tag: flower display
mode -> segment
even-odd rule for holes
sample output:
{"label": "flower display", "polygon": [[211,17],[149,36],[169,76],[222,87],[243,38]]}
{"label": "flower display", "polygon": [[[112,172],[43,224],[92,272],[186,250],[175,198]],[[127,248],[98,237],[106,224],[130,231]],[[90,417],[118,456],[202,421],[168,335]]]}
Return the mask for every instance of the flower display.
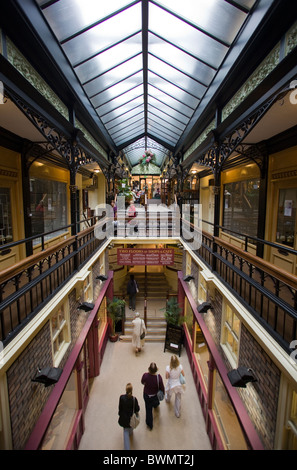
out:
{"label": "flower display", "polygon": [[145,150],[144,154],[143,155],[139,160],[140,165],[143,167],[148,166],[150,163],[155,164],[156,162],[155,154],[150,150]]}

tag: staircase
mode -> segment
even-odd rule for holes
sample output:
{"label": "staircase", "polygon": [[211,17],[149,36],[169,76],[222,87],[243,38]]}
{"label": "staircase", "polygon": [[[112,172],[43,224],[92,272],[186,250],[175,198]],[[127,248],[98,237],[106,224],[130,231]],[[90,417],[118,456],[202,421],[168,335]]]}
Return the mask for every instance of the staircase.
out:
{"label": "staircase", "polygon": [[[166,307],[166,300],[169,287],[165,275],[162,273],[147,273],[147,331],[145,341],[148,342],[164,342],[166,333],[166,322],[164,316],[164,312],[159,309]],[[144,319],[145,280],[145,273],[135,273],[135,278],[139,287],[139,292],[137,295],[136,310],[139,311],[141,318]],[[126,305],[125,335],[121,335],[120,340],[127,342],[131,342],[133,328],[132,321],[134,317],[134,313]]]}

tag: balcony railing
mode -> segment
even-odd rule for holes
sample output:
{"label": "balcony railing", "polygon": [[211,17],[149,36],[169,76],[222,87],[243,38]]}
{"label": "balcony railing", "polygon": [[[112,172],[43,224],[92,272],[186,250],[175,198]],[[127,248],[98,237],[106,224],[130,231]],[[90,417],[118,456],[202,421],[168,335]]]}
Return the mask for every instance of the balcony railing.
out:
{"label": "balcony railing", "polygon": [[[97,218],[97,224],[90,227],[54,246],[29,257],[0,273],[0,340],[5,346],[84,264],[107,239],[141,237],[182,239],[190,245],[193,251],[240,300],[257,320],[286,351],[290,353],[290,343],[297,338],[297,278],[277,268],[273,265],[254,255],[204,231],[199,230],[191,223],[179,217],[173,212],[158,212],[144,207],[132,222],[123,212],[118,219],[122,225],[115,226],[112,221],[104,214]],[[279,249],[277,244],[254,238],[252,243],[270,244]],[[25,243],[32,242],[32,237],[15,243]],[[131,234],[131,225],[137,225],[137,230]],[[254,237],[239,234],[248,241]],[[191,246],[191,237],[196,240]],[[288,248],[291,254],[293,250]]]}
{"label": "balcony railing", "polygon": [[[245,251],[229,243],[202,230],[201,247],[194,252],[215,274],[231,291],[257,320],[282,347],[289,354],[291,350],[290,345],[297,337],[297,277],[284,271],[259,257],[248,252],[248,241],[252,240],[256,244],[268,245],[278,249],[285,250],[297,256],[297,252],[289,248],[285,248],[277,244],[246,235],[240,234],[244,241]],[[196,230],[193,224],[189,224],[188,232]],[[235,236],[239,234],[233,232]]]}
{"label": "balcony railing", "polygon": [[[62,242],[28,257],[11,267],[4,270],[0,273],[0,340],[5,346],[34,316],[66,283],[87,261],[102,244],[105,240],[98,240],[94,233],[94,225],[73,236],[71,236]],[[18,244],[32,242],[33,237],[14,243]],[[46,237],[47,233],[34,237],[36,238]],[[9,249],[15,244],[11,243]]]}

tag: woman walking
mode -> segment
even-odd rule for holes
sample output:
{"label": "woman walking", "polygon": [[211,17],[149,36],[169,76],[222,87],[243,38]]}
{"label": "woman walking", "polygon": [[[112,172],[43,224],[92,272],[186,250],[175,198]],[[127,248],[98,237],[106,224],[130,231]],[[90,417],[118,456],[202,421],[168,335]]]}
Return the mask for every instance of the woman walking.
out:
{"label": "woman walking", "polygon": [[139,353],[144,345],[144,337],[142,338],[143,332],[144,334],[146,333],[146,329],[145,325],[144,320],[140,318],[140,316],[139,312],[135,312],[135,316],[133,321],[132,322],[133,327],[132,342],[132,346],[133,346],[135,350],[135,354]]}
{"label": "woman walking", "polygon": [[143,374],[141,382],[144,386],[143,396],[144,398],[146,410],[146,423],[150,430],[154,429],[153,428],[153,414],[152,409],[158,407],[160,403],[159,399],[157,394],[160,389],[164,393],[165,393],[163,381],[161,375],[157,373],[158,369],[155,363],[151,363],[148,369],[148,372]]}
{"label": "woman walking", "polygon": [[183,388],[180,379],[181,373],[184,377],[184,372],[182,366],[179,361],[176,355],[171,357],[170,365],[166,366],[166,377],[167,381],[165,389],[165,401],[169,404],[173,392],[175,395],[175,413],[176,417],[180,418],[181,399],[181,395],[183,392]]}
{"label": "woman walking", "polygon": [[130,437],[133,433],[133,429],[130,425],[130,419],[134,411],[137,415],[140,409],[136,396],[134,398],[132,394],[133,390],[131,382],[126,385],[126,394],[120,396],[119,403],[119,407],[118,411],[119,417],[118,422],[121,427],[123,427],[124,445],[124,450],[130,450]]}

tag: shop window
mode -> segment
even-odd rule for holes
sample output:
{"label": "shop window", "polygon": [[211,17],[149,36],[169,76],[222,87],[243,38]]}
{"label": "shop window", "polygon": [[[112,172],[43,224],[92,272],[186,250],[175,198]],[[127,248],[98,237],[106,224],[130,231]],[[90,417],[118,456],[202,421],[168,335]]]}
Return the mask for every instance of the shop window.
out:
{"label": "shop window", "polygon": [[260,179],[254,179],[237,182],[229,183],[224,185],[224,199],[223,226],[228,229],[244,234],[257,237],[258,216],[259,194]]}
{"label": "shop window", "polygon": [[296,222],[297,188],[287,188],[285,189],[280,189],[279,191],[278,210],[277,219],[276,242],[292,247],[294,247],[295,230]]}
{"label": "shop window", "polygon": [[227,450],[247,450],[247,446],[241,427],[231,402],[218,372],[216,371],[214,375],[214,385],[213,406],[214,414],[224,445]]}
{"label": "shop window", "polygon": [[222,336],[222,346],[229,360],[231,365],[237,366],[238,357],[239,349],[240,321],[231,307],[227,302],[224,310],[225,315],[224,318]]}
{"label": "shop window", "polygon": [[209,353],[207,345],[203,334],[201,329],[199,325],[195,321],[195,347],[194,351],[197,359],[201,374],[203,378],[204,384],[207,390],[208,382],[208,377],[209,369],[208,365],[209,357]]}
{"label": "shop window", "polygon": [[84,295],[84,301],[87,302],[92,302],[93,298],[93,293],[92,278],[92,274],[90,273],[86,278],[84,281],[84,287],[83,285]]}
{"label": "shop window", "polygon": [[13,240],[12,222],[11,203],[10,188],[1,187],[0,190],[0,245],[12,242]]}
{"label": "shop window", "polygon": [[54,237],[67,230],[67,229],[59,230],[63,227],[67,226],[68,219],[67,216],[67,187],[66,183],[36,178],[30,178],[30,189],[32,221],[32,234],[35,235],[48,232],[55,231],[55,233],[48,234],[45,240]]}
{"label": "shop window", "polygon": [[42,443],[41,450],[58,450],[65,449],[71,434],[78,409],[78,401],[77,378],[76,371],[73,370],[54,414]]}
{"label": "shop window", "polygon": [[187,298],[185,300],[185,308],[184,321],[189,333],[189,335],[192,341],[193,327],[193,312],[191,307]]}
{"label": "shop window", "polygon": [[51,333],[52,346],[54,361],[54,365],[57,366],[62,358],[64,354],[70,343],[70,329],[68,309],[64,303],[53,313],[50,319]]}
{"label": "shop window", "polygon": [[98,330],[99,338],[101,338],[105,326],[107,322],[107,301],[105,296],[98,310],[97,316],[98,322]]}
{"label": "shop window", "polygon": [[293,391],[292,396],[292,402],[288,420],[287,425],[288,433],[288,437],[286,450],[297,450],[297,395],[296,391]]}

